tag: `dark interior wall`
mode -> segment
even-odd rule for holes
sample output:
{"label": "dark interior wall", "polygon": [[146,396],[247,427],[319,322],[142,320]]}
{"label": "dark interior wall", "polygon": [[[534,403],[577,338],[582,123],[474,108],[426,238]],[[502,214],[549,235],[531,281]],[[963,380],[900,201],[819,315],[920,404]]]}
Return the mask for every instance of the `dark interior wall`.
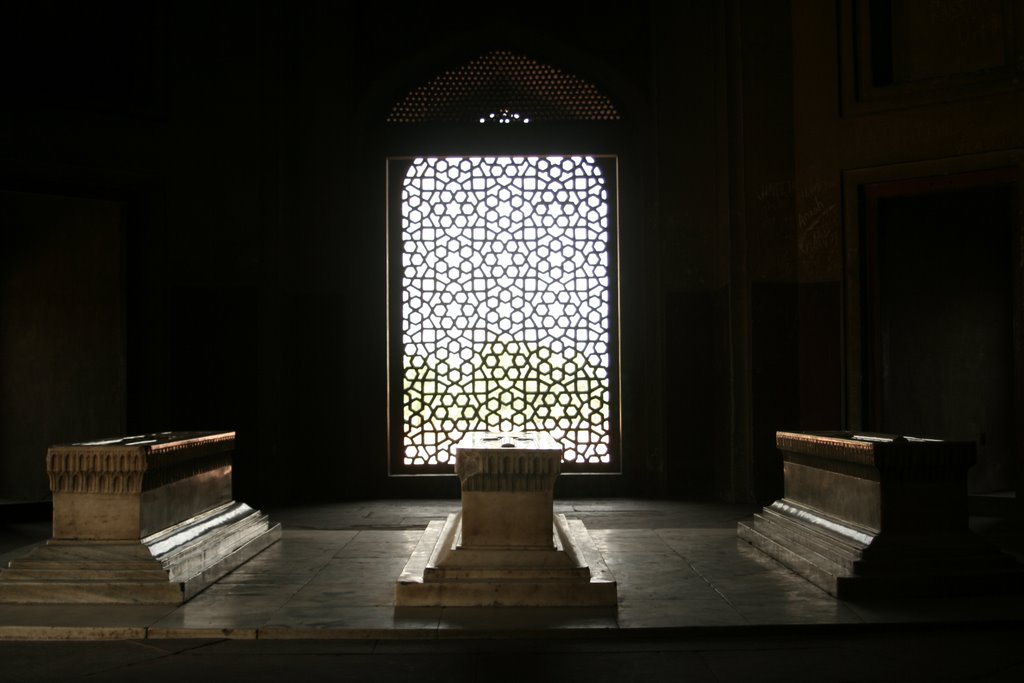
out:
{"label": "dark interior wall", "polygon": [[[848,429],[895,427],[896,413],[872,422],[869,369],[864,366],[871,330],[866,324],[866,231],[870,218],[864,202],[870,187],[933,178],[938,185],[951,174],[1013,168],[1009,202],[1015,207],[1004,228],[1016,235],[1014,245],[1002,247],[1010,262],[1019,261],[1021,149],[1024,133],[1019,125],[1024,109],[1024,95],[1020,88],[1022,16],[1018,3],[965,3],[934,0],[919,2],[840,0],[834,3],[804,3],[792,13],[795,186],[801,340],[820,344],[811,354],[800,351],[800,423],[806,428],[832,428],[823,418],[835,415]],[[945,214],[949,230],[968,230],[972,246],[978,246],[973,223],[997,209],[972,205],[967,194],[952,199],[940,192],[914,200],[916,217],[908,225],[919,225],[917,257],[947,248],[934,241],[947,229],[925,217]],[[967,338],[987,338],[999,332],[988,323],[964,318],[958,323],[963,339],[950,329],[944,366],[958,366],[971,352]],[[1009,407],[1005,394],[991,410],[1013,413],[1013,423],[1020,424],[1020,344],[1018,328],[1011,366],[1002,370],[1014,379]],[[965,292],[965,282],[956,276],[931,292],[948,307]],[[918,277],[935,277],[942,267],[930,258],[915,260]],[[947,386],[942,398],[958,416],[970,411]],[[1012,315],[1020,315],[1019,275],[1011,275]],[[932,316],[908,333],[917,335],[942,323]],[[911,288],[922,286],[908,270],[900,276]],[[909,410],[923,409],[928,399],[917,396],[918,388]],[[1021,445],[1018,435],[1012,458],[1021,463]],[[822,336],[829,325],[840,334]],[[1004,329],[1010,318],[996,325]]]}
{"label": "dark interior wall", "polygon": [[860,229],[855,186],[918,164],[978,160],[1024,147],[1022,97],[1007,73],[1016,42],[995,55],[967,37],[959,49],[978,52],[945,64],[931,45],[951,27],[893,22],[891,83],[861,78],[872,68],[854,41],[866,2],[643,3],[602,9],[571,3],[511,15],[503,5],[456,13],[416,3],[360,6],[273,1],[196,6],[180,3],[39,3],[3,10],[1,48],[8,93],[0,118],[0,190],[111,201],[122,206],[126,358],[124,430],[235,428],[239,436],[235,469],[238,496],[260,503],[375,496],[455,494],[452,481],[388,478],[387,473],[385,162],[387,155],[483,150],[505,143],[454,127],[416,128],[384,124],[391,102],[425,80],[494,47],[514,48],[591,80],[615,99],[625,115],[618,124],[539,128],[526,146],[551,152],[568,143],[619,156],[623,476],[572,478],[560,492],[668,495],[746,500],[771,498],[779,492],[774,430],[858,427],[856,346],[850,321],[851,236]]}
{"label": "dark interior wall", "polygon": [[[113,270],[97,259],[96,268],[123,275],[118,291],[126,319],[120,330],[122,382],[84,386],[82,401],[100,403],[120,391],[120,419],[93,424],[73,435],[75,439],[96,438],[115,433],[178,429],[237,429],[240,435],[235,475],[243,490],[254,490],[258,468],[259,393],[254,390],[261,366],[248,362],[260,351],[258,293],[264,274],[264,175],[274,164],[265,147],[276,149],[276,140],[265,134],[261,17],[258,10],[216,6],[202,9],[175,4],[101,3],[88,7],[76,3],[42,2],[4,8],[2,49],[6,90],[0,156],[0,186],[40,194],[57,208],[61,194],[122,205],[119,242],[105,253],[122,270]],[[69,438],[50,429],[38,440],[48,443]],[[42,375],[58,376],[57,365],[40,367]],[[4,237],[20,227],[5,220]],[[72,338],[74,327],[65,323],[60,334]],[[18,392],[24,388],[8,375],[3,378]],[[36,420],[46,419],[46,407],[35,409]],[[79,221],[83,212],[73,205],[69,212]],[[83,248],[74,257],[88,258]]]}
{"label": "dark interior wall", "polygon": [[122,432],[125,424],[126,368],[122,207],[118,202],[16,192],[0,192],[0,225],[4,225],[4,247],[0,254],[0,403],[0,499],[46,500],[50,491],[44,462],[47,446]]}
{"label": "dark interior wall", "polygon": [[746,424],[734,424],[733,490],[736,497],[767,503],[781,496],[781,459],[774,445],[774,432],[796,424],[797,389],[797,289],[794,285],[797,272],[793,185],[793,134],[791,42],[788,3],[739,2],[734,12],[734,73],[730,84],[734,92],[732,133],[733,199],[733,353],[735,369],[733,385],[735,412]]}
{"label": "dark interior wall", "polygon": [[663,308],[658,322],[664,342],[658,357],[664,362],[652,374],[661,378],[662,394],[656,405],[664,429],[666,470],[664,490],[673,495],[741,500],[776,497],[781,491],[779,463],[774,446],[774,430],[795,423],[796,319],[797,292],[793,285],[797,269],[794,214],[792,80],[789,2],[739,2],[674,7],[655,17],[656,73],[658,240]]}
{"label": "dark interior wall", "polygon": [[843,0],[827,3],[798,3],[792,13],[792,74],[794,184],[793,188],[798,334],[797,374],[799,378],[796,427],[806,430],[828,430],[848,425],[844,402],[843,283],[842,166],[838,158],[841,140],[838,109],[841,63],[839,59],[840,29],[838,18]]}
{"label": "dark interior wall", "polygon": [[[659,3],[652,21],[655,46],[653,65],[656,82],[654,162],[657,234],[649,266],[659,265],[654,282],[662,292],[659,310],[652,312],[650,335],[659,343],[647,357],[663,365],[651,368],[650,376],[657,377],[660,396],[652,396],[649,407],[663,426],[662,440],[651,445],[664,472],[663,490],[671,495],[711,498],[730,488],[730,424],[729,377],[729,241],[720,226],[727,223],[727,188],[728,168],[727,127],[728,93],[724,84],[727,56],[723,41],[726,18],[725,9],[708,2],[692,8],[679,3]],[[676,130],[705,131],[699,136],[677,135]]]}
{"label": "dark interior wall", "polygon": [[[418,152],[443,138],[458,145],[462,132],[449,130],[441,139],[383,125],[390,103],[437,72],[494,47],[515,47],[583,74],[620,99],[630,122],[611,136],[626,143],[608,145],[628,170],[623,242],[624,324],[630,326],[628,404],[632,450],[625,476],[590,480],[589,492],[622,490],[622,480],[655,491],[662,479],[657,437],[647,449],[649,368],[645,364],[659,337],[645,333],[653,318],[645,302],[655,297],[644,259],[658,251],[644,214],[651,75],[651,20],[644,3],[627,11],[567,5],[510,17],[505,7],[451,13],[418,4],[348,6],[338,3],[219,3],[210,7],[179,3],[102,3],[87,9],[60,2],[5,9],[3,48],[10,90],[0,142],[0,179],[5,189],[59,190],[91,197],[127,197],[133,207],[126,220],[127,402],[125,429],[135,432],[172,428],[237,430],[235,477],[238,496],[260,503],[381,495],[454,495],[452,482],[387,478],[385,189],[383,171],[386,154]],[[538,151],[553,151],[565,131],[542,132]],[[578,141],[610,139],[608,133],[582,126],[573,133]]]}
{"label": "dark interior wall", "polygon": [[969,490],[983,492],[1012,490],[1015,486],[1014,364],[1013,341],[1012,189],[1007,186],[950,190],[891,197],[878,201],[876,282],[866,318],[871,322],[874,389],[872,421],[880,431],[976,442],[978,461],[970,471]]}
{"label": "dark interior wall", "polygon": [[274,396],[279,364],[273,361],[273,339],[264,334],[267,287],[275,285],[278,261],[268,243],[273,237],[269,204],[278,196],[272,176],[279,146],[274,131],[274,99],[267,97],[266,36],[273,19],[255,5],[212,4],[199,13],[189,4],[169,3],[159,9],[158,29],[163,40],[166,65],[164,122],[159,132],[164,162],[143,172],[154,175],[164,191],[162,213],[151,227],[149,244],[139,246],[152,254],[158,278],[144,306],[153,306],[149,326],[136,342],[140,355],[148,351],[149,382],[134,385],[132,399],[152,404],[152,411],[128,428],[137,431],[180,428],[236,431],[235,481],[243,494],[261,486],[266,466],[263,422],[278,423],[274,408],[266,406],[267,396]]}
{"label": "dark interior wall", "polygon": [[[648,67],[648,20],[642,6],[622,17],[610,10],[581,12],[574,6],[551,8],[543,17],[509,14],[500,8],[482,8],[472,13],[437,13],[419,6],[347,8],[327,4],[288,9],[282,40],[284,59],[295,78],[286,79],[282,121],[285,172],[282,177],[282,250],[289,265],[281,277],[286,289],[282,310],[290,323],[283,326],[286,394],[296,397],[280,407],[290,425],[289,448],[320,454],[319,496],[416,495],[457,495],[457,484],[449,477],[387,477],[387,271],[385,159],[390,155],[476,153],[507,149],[533,153],[606,152],[609,134],[598,126],[544,126],[492,136],[471,126],[385,124],[391,105],[417,85],[492,48],[512,49],[577,70],[605,85],[627,68],[630,93],[648,77],[635,66]],[[622,476],[560,482],[561,493],[581,485],[592,493],[620,488]],[[632,227],[622,247],[624,258],[636,260],[645,240],[642,220],[621,220]],[[620,50],[592,37],[604,34],[617,23],[630,49]],[[639,327],[645,319],[632,305],[622,318]],[[645,156],[626,152],[620,164],[638,168]],[[632,443],[640,463],[644,450],[635,446],[646,429],[633,429]],[[344,438],[335,444],[321,432],[323,424]],[[630,275],[643,286],[642,270],[632,267]],[[606,71],[593,68],[611,57],[614,61]],[[643,203],[635,200],[625,214],[632,216]],[[639,378],[628,386],[643,395]],[[644,104],[633,101],[624,105],[628,110]],[[634,344],[627,353],[643,357]]]}

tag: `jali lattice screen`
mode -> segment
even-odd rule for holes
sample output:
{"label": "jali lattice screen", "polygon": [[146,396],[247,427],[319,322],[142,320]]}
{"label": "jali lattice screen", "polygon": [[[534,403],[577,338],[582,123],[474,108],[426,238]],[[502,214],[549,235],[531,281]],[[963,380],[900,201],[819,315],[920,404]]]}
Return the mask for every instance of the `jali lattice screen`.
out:
{"label": "jali lattice screen", "polygon": [[612,462],[613,364],[612,314],[612,249],[608,177],[594,157],[515,157],[420,158],[411,162],[401,187],[401,396],[404,468],[413,469],[454,463],[454,446],[470,431],[548,430],[565,448],[565,461],[579,469],[600,469]]}

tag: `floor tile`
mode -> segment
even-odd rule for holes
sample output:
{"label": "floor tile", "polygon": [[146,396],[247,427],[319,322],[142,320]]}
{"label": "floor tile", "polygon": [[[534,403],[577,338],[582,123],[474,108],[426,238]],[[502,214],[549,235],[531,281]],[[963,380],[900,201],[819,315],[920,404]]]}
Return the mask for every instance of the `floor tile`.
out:
{"label": "floor tile", "polygon": [[742,615],[721,598],[714,597],[702,599],[686,599],[634,600],[624,597],[619,606],[618,620],[620,628],[626,629],[637,628],[669,628],[739,626],[748,624]]}
{"label": "floor tile", "polygon": [[[176,634],[186,633],[191,630],[205,634],[222,632],[228,635],[234,632],[251,632],[255,638],[255,629],[262,625],[290,599],[290,593],[250,595],[228,595],[212,593],[202,594],[152,624],[150,631],[161,633],[161,637],[180,637]],[[237,634],[229,637],[243,637]]]}
{"label": "floor tile", "polygon": [[440,623],[441,636],[469,632],[477,635],[507,631],[543,632],[555,630],[596,629],[618,629],[614,609],[600,608],[526,608],[504,607],[473,607],[469,608],[443,608]]}
{"label": "floor tile", "polygon": [[417,632],[435,632],[439,623],[440,608],[395,609],[389,606],[349,606],[302,604],[289,604],[278,610],[260,631],[260,638],[387,637],[382,631]]}
{"label": "floor tile", "polygon": [[[148,661],[163,659],[167,653],[136,640],[125,639],[100,642],[70,642],[57,645],[43,642],[0,642],[0,678],[5,681],[28,683],[39,681],[70,681],[100,675],[104,672],[129,667]],[[59,656],[55,656],[54,647],[59,647]]]}
{"label": "floor tile", "polygon": [[757,604],[739,604],[730,601],[734,609],[749,623],[753,625],[808,624],[857,624],[864,623],[862,618],[846,606],[836,601],[818,600],[805,600],[775,601],[767,600]]}
{"label": "floor tile", "polygon": [[603,633],[610,630],[878,624],[1018,623],[1024,613],[1024,596],[843,602],[834,598],[736,538],[736,521],[746,515],[742,506],[619,499],[556,502],[556,510],[584,521],[618,585],[618,611],[591,612],[568,609],[461,608],[396,611],[393,606],[394,584],[424,532],[425,523],[458,509],[458,501],[383,501],[319,506],[282,511],[286,524],[281,540],[182,606],[40,606],[0,605],[0,638],[152,638],[169,645],[176,639],[299,638],[386,638],[488,637],[513,632],[519,636],[584,632]]}
{"label": "floor tile", "polygon": [[628,552],[635,551],[646,552],[669,551],[670,549],[666,543],[650,529],[588,529],[594,542],[600,552]]}
{"label": "floor tile", "polygon": [[293,595],[288,602],[289,607],[301,604],[324,604],[342,606],[394,606],[395,585],[393,581],[373,583],[353,583],[323,582],[319,581],[309,584]]}

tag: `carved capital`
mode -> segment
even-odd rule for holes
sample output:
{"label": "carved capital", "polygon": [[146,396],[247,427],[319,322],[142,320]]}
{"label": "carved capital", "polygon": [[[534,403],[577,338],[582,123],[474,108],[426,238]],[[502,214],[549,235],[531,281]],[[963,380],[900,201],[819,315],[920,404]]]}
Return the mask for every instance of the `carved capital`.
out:
{"label": "carved capital", "polygon": [[139,493],[142,489],[143,476],[147,468],[146,456],[142,448],[133,449],[117,448],[106,449],[91,447],[51,447],[47,454],[47,470],[52,493],[101,493],[120,494]]}
{"label": "carved capital", "polygon": [[477,432],[468,434],[459,445],[456,455],[455,473],[459,476],[463,492],[476,491],[526,492],[552,491],[555,480],[561,471],[562,447],[547,432]]}
{"label": "carved capital", "polygon": [[520,451],[522,452],[474,453],[460,456],[457,461],[456,470],[461,482],[463,491],[506,491],[510,492],[551,491],[560,472],[561,453],[555,453]]}
{"label": "carved capital", "polygon": [[151,434],[53,446],[47,452],[47,469],[52,492],[74,493],[136,494],[202,473],[231,467],[231,454],[234,444],[235,432],[163,432],[158,434]]}

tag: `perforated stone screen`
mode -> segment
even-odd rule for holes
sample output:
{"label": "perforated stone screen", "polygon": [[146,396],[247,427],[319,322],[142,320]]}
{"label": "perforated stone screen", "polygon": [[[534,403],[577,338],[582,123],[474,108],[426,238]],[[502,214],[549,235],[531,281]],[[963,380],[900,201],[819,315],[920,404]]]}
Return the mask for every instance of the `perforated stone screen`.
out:
{"label": "perforated stone screen", "polygon": [[494,157],[422,158],[413,160],[401,182],[400,279],[400,305],[401,317],[401,355],[392,353],[392,371],[400,370],[400,381],[391,385],[401,398],[393,402],[393,421],[400,408],[402,450],[399,468],[411,471],[454,463],[454,447],[468,431],[548,430],[564,447],[568,469],[608,469],[616,463],[614,433],[616,353],[613,339],[614,219],[609,191],[614,188],[614,160],[579,156]]}
{"label": "perforated stone screen", "polygon": [[555,121],[614,121],[620,118],[619,112],[611,100],[592,83],[555,67],[509,51],[497,50],[485,54],[456,69],[445,72],[411,91],[393,106],[386,121],[393,123],[421,123],[425,122],[476,123],[490,114],[504,110],[513,111],[534,122]]}

